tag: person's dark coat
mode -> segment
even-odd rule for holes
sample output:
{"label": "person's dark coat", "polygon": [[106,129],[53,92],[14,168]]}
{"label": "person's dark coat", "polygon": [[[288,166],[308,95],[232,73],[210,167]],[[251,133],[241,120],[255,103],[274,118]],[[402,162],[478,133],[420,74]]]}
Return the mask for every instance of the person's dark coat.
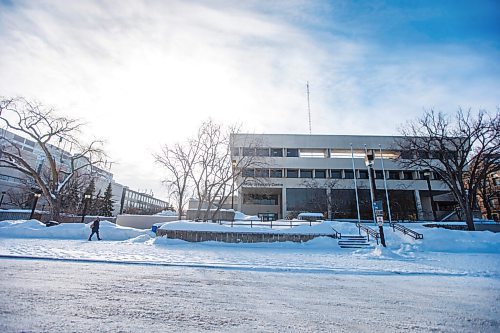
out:
{"label": "person's dark coat", "polygon": [[99,220],[95,220],[92,224],[92,232],[96,232],[99,231],[100,222]]}
{"label": "person's dark coat", "polygon": [[92,231],[90,235],[88,240],[91,241],[93,235],[96,234],[98,240],[101,240],[99,233],[100,219],[98,218],[95,220],[94,220],[91,226],[91,229]]}

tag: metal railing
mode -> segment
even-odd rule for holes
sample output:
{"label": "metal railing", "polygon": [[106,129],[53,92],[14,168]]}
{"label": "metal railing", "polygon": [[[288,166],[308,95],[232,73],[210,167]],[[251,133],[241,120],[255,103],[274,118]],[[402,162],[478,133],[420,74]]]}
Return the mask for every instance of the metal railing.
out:
{"label": "metal railing", "polygon": [[358,227],[358,231],[361,236],[361,230],[365,231],[367,235],[367,239],[369,242],[370,238],[370,234],[376,241],[378,246],[379,242],[380,234],[376,231],[373,229],[358,222],[356,225]]}
{"label": "metal railing", "polygon": [[342,237],[341,233],[337,231],[337,230],[332,227],[331,227],[334,233],[333,236],[333,238],[339,239],[343,238]]}
{"label": "metal railing", "polygon": [[409,236],[415,239],[423,239],[423,234],[421,234],[415,231],[397,223],[392,223],[391,226],[393,229],[393,231],[397,230],[403,233],[404,234]]}
{"label": "metal railing", "polygon": [[228,221],[218,220],[217,223],[224,225],[230,225],[231,227],[236,226],[246,226],[252,228],[255,226],[258,227],[267,226],[271,228],[276,227],[290,227],[290,228],[298,226],[308,225],[310,226],[322,223],[322,221],[291,221],[293,220],[287,221],[273,221],[273,220],[266,222],[261,221],[263,220],[240,220]]}

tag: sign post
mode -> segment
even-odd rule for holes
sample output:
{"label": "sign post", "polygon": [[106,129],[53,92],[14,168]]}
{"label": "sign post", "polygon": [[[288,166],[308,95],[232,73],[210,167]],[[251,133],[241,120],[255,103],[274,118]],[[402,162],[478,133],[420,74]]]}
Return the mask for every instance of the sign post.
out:
{"label": "sign post", "polygon": [[377,201],[373,203],[374,208],[376,217],[376,221],[379,228],[379,232],[381,240],[381,244],[385,247],[386,247],[384,232],[383,228],[384,222],[384,212],[382,209],[382,203],[381,201]]}

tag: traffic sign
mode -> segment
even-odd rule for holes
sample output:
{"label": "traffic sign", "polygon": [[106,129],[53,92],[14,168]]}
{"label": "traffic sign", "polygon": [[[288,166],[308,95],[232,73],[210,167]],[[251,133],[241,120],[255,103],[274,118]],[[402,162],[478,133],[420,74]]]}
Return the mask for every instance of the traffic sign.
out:
{"label": "traffic sign", "polygon": [[382,226],[384,225],[384,221],[383,216],[377,216],[376,218],[377,224],[378,226]]}

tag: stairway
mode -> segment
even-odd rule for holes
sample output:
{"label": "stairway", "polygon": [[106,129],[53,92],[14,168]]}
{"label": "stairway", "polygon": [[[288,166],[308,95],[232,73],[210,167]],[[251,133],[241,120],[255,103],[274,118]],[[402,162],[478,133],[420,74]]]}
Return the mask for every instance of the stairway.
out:
{"label": "stairway", "polygon": [[349,248],[356,249],[367,248],[371,248],[372,246],[368,241],[366,236],[350,235],[342,235],[341,239],[339,239],[338,243],[341,248]]}

